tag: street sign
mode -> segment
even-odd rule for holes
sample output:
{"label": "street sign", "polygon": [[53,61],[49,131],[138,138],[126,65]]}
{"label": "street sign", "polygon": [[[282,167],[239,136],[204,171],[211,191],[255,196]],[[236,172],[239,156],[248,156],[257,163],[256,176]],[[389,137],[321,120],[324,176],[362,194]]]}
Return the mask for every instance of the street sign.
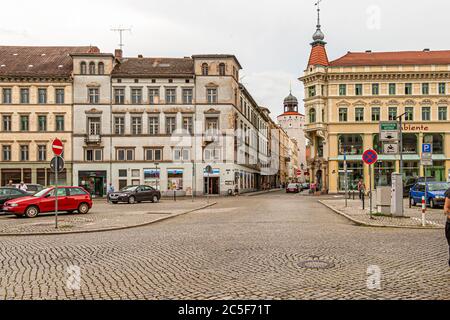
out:
{"label": "street sign", "polygon": [[52,171],[52,172],[56,172],[56,171],[60,173],[61,172],[64,170],[64,166],[65,164],[63,158],[59,157],[61,156],[56,156],[51,160],[50,165],[50,167]]}
{"label": "street sign", "polygon": [[363,162],[368,165],[371,165],[377,162],[378,158],[378,155],[376,151],[371,149],[370,149],[366,151],[365,151],[362,158]]}
{"label": "street sign", "polygon": [[431,159],[426,159],[422,158],[421,161],[421,165],[424,166],[433,166],[433,160]]}
{"label": "street sign", "polygon": [[427,153],[432,154],[432,144],[423,144],[422,147],[422,153]]}
{"label": "street sign", "polygon": [[398,141],[400,136],[399,135],[400,128],[398,122],[380,122],[380,141]]}
{"label": "street sign", "polygon": [[398,154],[399,152],[399,147],[398,143],[394,142],[395,143],[384,143],[383,148],[383,153],[389,155]]}
{"label": "street sign", "polygon": [[52,145],[52,149],[55,156],[61,156],[61,153],[62,155],[64,149],[62,141],[59,139],[57,138],[53,141]]}
{"label": "street sign", "polygon": [[301,170],[297,170],[297,172],[296,170],[297,176],[301,176],[302,175],[302,171]]}
{"label": "street sign", "polygon": [[427,143],[423,143],[425,144],[422,144],[422,149],[421,162],[422,166],[433,166],[433,162],[432,157],[433,148],[432,144]]}

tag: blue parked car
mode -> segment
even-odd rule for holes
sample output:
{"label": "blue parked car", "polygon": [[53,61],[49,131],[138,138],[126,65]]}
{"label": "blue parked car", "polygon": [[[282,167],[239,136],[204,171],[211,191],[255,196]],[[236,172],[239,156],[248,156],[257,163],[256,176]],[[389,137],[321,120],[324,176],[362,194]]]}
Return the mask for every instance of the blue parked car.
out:
{"label": "blue parked car", "polygon": [[412,200],[412,205],[421,204],[423,195],[425,197],[425,187],[427,187],[427,195],[426,204],[433,208],[440,206],[444,207],[445,201],[445,193],[450,187],[450,183],[444,182],[430,182],[425,185],[424,181],[416,184],[412,187],[410,191],[410,195]]}

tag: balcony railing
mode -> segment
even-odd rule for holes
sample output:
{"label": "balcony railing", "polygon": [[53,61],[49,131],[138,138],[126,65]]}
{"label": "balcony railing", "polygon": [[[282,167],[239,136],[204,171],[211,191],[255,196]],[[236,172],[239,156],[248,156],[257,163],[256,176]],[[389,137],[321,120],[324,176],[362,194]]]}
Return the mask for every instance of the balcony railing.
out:
{"label": "balcony railing", "polygon": [[85,139],[86,144],[100,144],[101,142],[101,136],[99,135],[87,135]]}

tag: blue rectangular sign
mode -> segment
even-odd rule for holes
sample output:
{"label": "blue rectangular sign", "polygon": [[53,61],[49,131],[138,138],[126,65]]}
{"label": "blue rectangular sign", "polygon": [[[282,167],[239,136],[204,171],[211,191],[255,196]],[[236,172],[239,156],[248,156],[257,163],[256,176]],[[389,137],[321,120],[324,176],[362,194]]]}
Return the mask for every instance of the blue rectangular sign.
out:
{"label": "blue rectangular sign", "polygon": [[422,153],[432,153],[432,144],[423,144],[422,147]]}

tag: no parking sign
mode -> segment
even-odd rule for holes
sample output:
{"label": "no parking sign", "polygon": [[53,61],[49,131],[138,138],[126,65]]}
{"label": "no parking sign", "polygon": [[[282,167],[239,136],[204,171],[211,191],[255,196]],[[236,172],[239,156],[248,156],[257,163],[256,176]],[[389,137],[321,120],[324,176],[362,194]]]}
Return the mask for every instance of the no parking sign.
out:
{"label": "no parking sign", "polygon": [[363,162],[368,165],[372,165],[377,162],[378,158],[378,155],[376,151],[371,149],[370,149],[366,151],[365,151],[362,158]]}

